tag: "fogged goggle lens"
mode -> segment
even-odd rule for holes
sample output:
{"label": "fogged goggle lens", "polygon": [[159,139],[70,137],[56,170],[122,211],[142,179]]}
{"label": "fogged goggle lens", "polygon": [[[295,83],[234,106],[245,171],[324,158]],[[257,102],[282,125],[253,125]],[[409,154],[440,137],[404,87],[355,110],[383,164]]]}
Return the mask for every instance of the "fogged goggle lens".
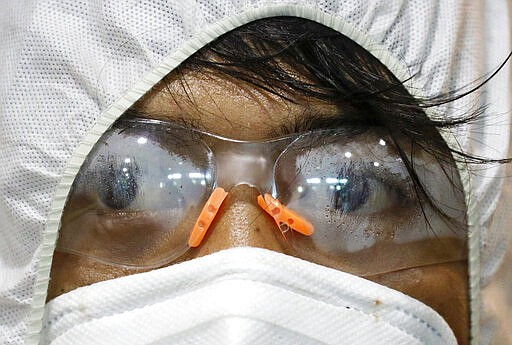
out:
{"label": "fogged goggle lens", "polygon": [[[465,216],[463,195],[455,179],[458,175],[454,170],[431,160],[426,160],[419,152],[415,158],[415,169],[418,178],[429,193],[429,197],[441,210],[425,202],[420,204],[419,193],[404,162],[394,146],[378,131],[372,131],[361,134],[333,131],[323,131],[321,139],[309,134],[291,144],[278,160],[275,166],[275,183],[279,200],[296,213],[304,216],[314,224],[314,232],[309,237],[285,227],[284,235],[299,256],[308,260],[363,276],[439,263],[463,260],[467,257],[466,232],[462,224]],[[462,221],[456,224],[455,218]]]}
{"label": "fogged goggle lens", "polygon": [[[464,203],[455,168],[427,159],[418,153],[414,170],[436,205],[447,206],[440,210],[420,200],[405,163],[383,130],[357,128],[319,131],[260,142],[242,142],[230,140],[171,124],[125,120],[119,122],[102,137],[87,159],[75,181],[63,216],[58,245],[59,250],[89,257],[107,264],[131,267],[157,267],[173,261],[189,249],[189,238],[216,187],[230,187],[246,182],[266,193],[297,217],[282,221],[268,209],[271,204],[260,203],[276,221],[276,230],[289,245],[289,253],[307,260],[360,275],[369,275],[444,262],[463,260],[466,256],[466,233],[463,228],[455,228],[450,220],[464,218]],[[226,168],[231,157],[251,158],[242,166],[234,164]],[[312,233],[300,232],[297,219],[311,225]]]}
{"label": "fogged goggle lens", "polygon": [[180,256],[188,249],[187,240],[196,218],[211,193],[214,175],[211,152],[208,147],[188,130],[176,127],[171,134],[150,124],[142,126],[128,124],[124,127],[116,126],[103,135],[82,167],[74,183],[63,217],[57,249],[64,251],[89,256],[105,263],[127,266],[152,267],[165,263],[168,259]]}

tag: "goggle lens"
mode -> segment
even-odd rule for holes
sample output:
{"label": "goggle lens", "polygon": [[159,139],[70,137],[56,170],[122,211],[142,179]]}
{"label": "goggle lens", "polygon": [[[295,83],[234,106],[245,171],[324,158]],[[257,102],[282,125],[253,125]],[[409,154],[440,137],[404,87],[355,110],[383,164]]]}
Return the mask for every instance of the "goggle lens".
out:
{"label": "goggle lens", "polygon": [[[354,128],[350,130],[324,130],[258,143],[236,142],[179,126],[125,121],[115,126],[104,135],[88,157],[74,183],[62,221],[58,246],[59,250],[89,257],[107,264],[131,267],[159,267],[176,259],[189,249],[200,245],[227,194],[217,182],[236,184],[247,172],[241,168],[223,167],[223,179],[217,180],[218,162],[229,161],[229,156],[242,157],[245,149],[261,159],[264,169],[258,169],[257,158],[250,161],[255,164],[247,173],[261,170],[258,177],[247,176],[246,181],[261,181],[257,202],[274,220],[293,254],[307,260],[362,276],[439,263],[466,259],[466,231],[457,230],[428,204],[421,204],[407,168],[394,146],[389,143],[383,131]],[[463,219],[465,214],[463,194],[450,176],[458,176],[456,172],[438,162],[423,162],[419,156],[417,165],[418,177],[439,205],[447,205],[445,216]],[[270,165],[272,182],[265,175]],[[263,156],[275,157],[265,162]]]}

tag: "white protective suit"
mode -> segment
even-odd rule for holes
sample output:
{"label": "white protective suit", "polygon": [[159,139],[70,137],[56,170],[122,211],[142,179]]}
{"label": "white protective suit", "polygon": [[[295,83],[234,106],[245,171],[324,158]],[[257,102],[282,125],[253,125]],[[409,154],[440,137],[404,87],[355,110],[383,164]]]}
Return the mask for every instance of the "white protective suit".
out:
{"label": "white protective suit", "polygon": [[[52,257],[63,207],[72,182],[85,158],[97,140],[118,117],[148,90],[189,56],[220,35],[241,25],[261,18],[286,15],[311,19],[343,33],[373,54],[401,80],[408,80],[406,86],[412,95],[427,96],[466,88],[496,70],[511,49],[510,40],[509,4],[504,0],[228,0],[141,0],[112,1],[25,0],[2,3],[0,57],[0,238],[0,344],[38,344]],[[491,167],[476,174],[469,174],[464,166],[459,166],[468,205],[472,336],[474,345],[490,343],[496,328],[502,335],[512,323],[499,309],[512,308],[512,296],[504,297],[500,291],[512,291],[512,285],[492,285],[495,273],[503,260],[510,236],[510,194],[504,190],[504,167]],[[445,135],[448,145],[461,145],[464,151],[484,157],[501,158],[508,156],[511,102],[510,71],[508,65],[488,83],[471,95],[434,110],[448,118],[464,114],[479,105],[487,105],[485,113],[478,121]]]}

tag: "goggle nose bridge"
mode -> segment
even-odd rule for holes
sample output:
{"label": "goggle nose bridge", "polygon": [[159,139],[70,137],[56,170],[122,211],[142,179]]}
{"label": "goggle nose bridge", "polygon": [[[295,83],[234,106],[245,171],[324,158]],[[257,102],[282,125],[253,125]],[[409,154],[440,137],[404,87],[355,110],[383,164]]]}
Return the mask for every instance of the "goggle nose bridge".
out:
{"label": "goggle nose bridge", "polygon": [[230,189],[237,185],[244,184],[257,188],[261,194],[257,199],[257,204],[271,216],[282,231],[283,224],[287,229],[291,228],[309,237],[314,231],[313,225],[296,213],[290,210],[276,199],[272,197],[270,193],[275,195],[274,166],[279,157],[296,138],[291,137],[259,142],[236,141],[212,136],[206,140],[213,155],[215,165],[216,187],[200,213],[188,241],[189,247],[196,247],[200,245],[207,231],[217,214]]}
{"label": "goggle nose bridge", "polygon": [[246,184],[257,189],[261,194],[266,193],[274,194],[274,166],[281,153],[285,150],[292,140],[288,138],[283,140],[268,142],[244,142],[226,141],[217,139],[209,145],[213,152],[216,170],[216,186],[221,187],[228,191],[237,185]]}

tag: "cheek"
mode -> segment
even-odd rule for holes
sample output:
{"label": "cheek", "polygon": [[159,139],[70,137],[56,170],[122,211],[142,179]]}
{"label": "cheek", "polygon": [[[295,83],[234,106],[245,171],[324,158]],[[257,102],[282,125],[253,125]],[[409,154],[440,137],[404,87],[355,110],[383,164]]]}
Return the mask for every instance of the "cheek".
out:
{"label": "cheek", "polygon": [[459,345],[465,345],[469,344],[469,303],[467,267],[466,261],[462,261],[415,268],[368,277],[365,278],[373,281],[404,293],[428,305],[438,312],[447,322],[454,332],[458,340]]}
{"label": "cheek", "polygon": [[51,272],[51,277],[48,290],[47,301],[48,301],[60,295],[75,289],[79,287],[89,285],[94,283],[145,271],[140,269],[125,269],[111,266],[92,261],[86,258],[56,251],[53,258]]}

